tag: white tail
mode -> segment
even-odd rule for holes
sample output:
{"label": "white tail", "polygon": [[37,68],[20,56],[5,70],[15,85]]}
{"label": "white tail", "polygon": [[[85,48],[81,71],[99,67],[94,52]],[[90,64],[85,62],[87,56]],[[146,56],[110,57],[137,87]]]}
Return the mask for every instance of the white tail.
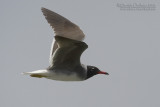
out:
{"label": "white tail", "polygon": [[36,70],[38,71],[26,72],[21,73],[24,75],[30,75],[32,77],[39,77],[37,78],[47,77],[46,73],[47,75],[47,70]]}

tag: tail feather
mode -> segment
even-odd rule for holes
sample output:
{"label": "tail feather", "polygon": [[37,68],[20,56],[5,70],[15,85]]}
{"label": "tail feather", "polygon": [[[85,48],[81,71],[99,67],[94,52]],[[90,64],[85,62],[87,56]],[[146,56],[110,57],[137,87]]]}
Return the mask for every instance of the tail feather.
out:
{"label": "tail feather", "polygon": [[36,70],[38,71],[28,72],[24,72],[21,74],[26,75],[30,75],[32,77],[42,78],[43,77],[48,77],[45,75],[47,70]]}

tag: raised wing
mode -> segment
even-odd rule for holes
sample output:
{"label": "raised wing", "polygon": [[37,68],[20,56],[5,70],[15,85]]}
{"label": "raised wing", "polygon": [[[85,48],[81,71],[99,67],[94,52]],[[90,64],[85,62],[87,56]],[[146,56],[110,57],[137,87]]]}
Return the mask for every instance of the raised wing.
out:
{"label": "raised wing", "polygon": [[[70,21],[62,16],[52,11],[45,8],[42,8],[42,11],[45,17],[48,22],[52,27],[54,29],[55,35],[56,35],[68,38],[75,40],[81,41],[83,40],[85,36],[81,29],[75,24]],[[54,52],[57,48],[58,47],[56,41],[55,43],[54,39],[51,47],[50,57],[50,61],[51,63],[51,58]]]}
{"label": "raised wing", "polygon": [[59,36],[55,36],[56,42],[58,43],[58,47],[55,51],[52,58],[52,64],[50,65],[50,69],[54,69],[52,68],[57,67],[64,68],[62,67],[68,68],[72,67],[73,68],[81,65],[80,60],[81,55],[84,51],[84,50],[88,48],[88,45],[87,44],[83,42],[70,39]]}

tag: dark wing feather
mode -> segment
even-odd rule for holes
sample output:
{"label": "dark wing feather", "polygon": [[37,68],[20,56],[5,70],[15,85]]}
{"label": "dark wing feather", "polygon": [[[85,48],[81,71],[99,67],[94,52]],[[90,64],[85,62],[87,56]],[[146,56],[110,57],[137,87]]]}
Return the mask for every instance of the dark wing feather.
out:
{"label": "dark wing feather", "polygon": [[[42,10],[43,14],[48,22],[52,27],[55,33],[55,35],[57,35],[68,38],[75,40],[81,41],[83,40],[85,36],[81,29],[75,24],[70,21],[64,17],[48,9],[44,8],[42,8]],[[53,54],[57,47],[56,41],[55,43],[53,39],[52,47],[51,45],[50,58],[50,64],[52,61],[51,62],[52,58],[51,60],[52,56],[53,58]]]}
{"label": "dark wing feather", "polygon": [[81,65],[80,60],[81,55],[84,51],[84,50],[88,48],[88,45],[87,44],[83,42],[70,39],[59,36],[55,36],[56,41],[58,45],[58,47],[55,51],[53,55],[52,65],[51,63],[50,68],[59,67],[76,67]]}

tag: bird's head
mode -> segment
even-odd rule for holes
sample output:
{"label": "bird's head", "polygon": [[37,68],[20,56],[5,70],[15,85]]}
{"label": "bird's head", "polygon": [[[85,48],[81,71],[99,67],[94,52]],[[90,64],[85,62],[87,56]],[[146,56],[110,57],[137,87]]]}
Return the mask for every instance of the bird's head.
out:
{"label": "bird's head", "polygon": [[87,78],[85,79],[87,79],[93,76],[99,74],[101,74],[110,75],[106,72],[100,71],[97,67],[93,66],[87,66]]}

